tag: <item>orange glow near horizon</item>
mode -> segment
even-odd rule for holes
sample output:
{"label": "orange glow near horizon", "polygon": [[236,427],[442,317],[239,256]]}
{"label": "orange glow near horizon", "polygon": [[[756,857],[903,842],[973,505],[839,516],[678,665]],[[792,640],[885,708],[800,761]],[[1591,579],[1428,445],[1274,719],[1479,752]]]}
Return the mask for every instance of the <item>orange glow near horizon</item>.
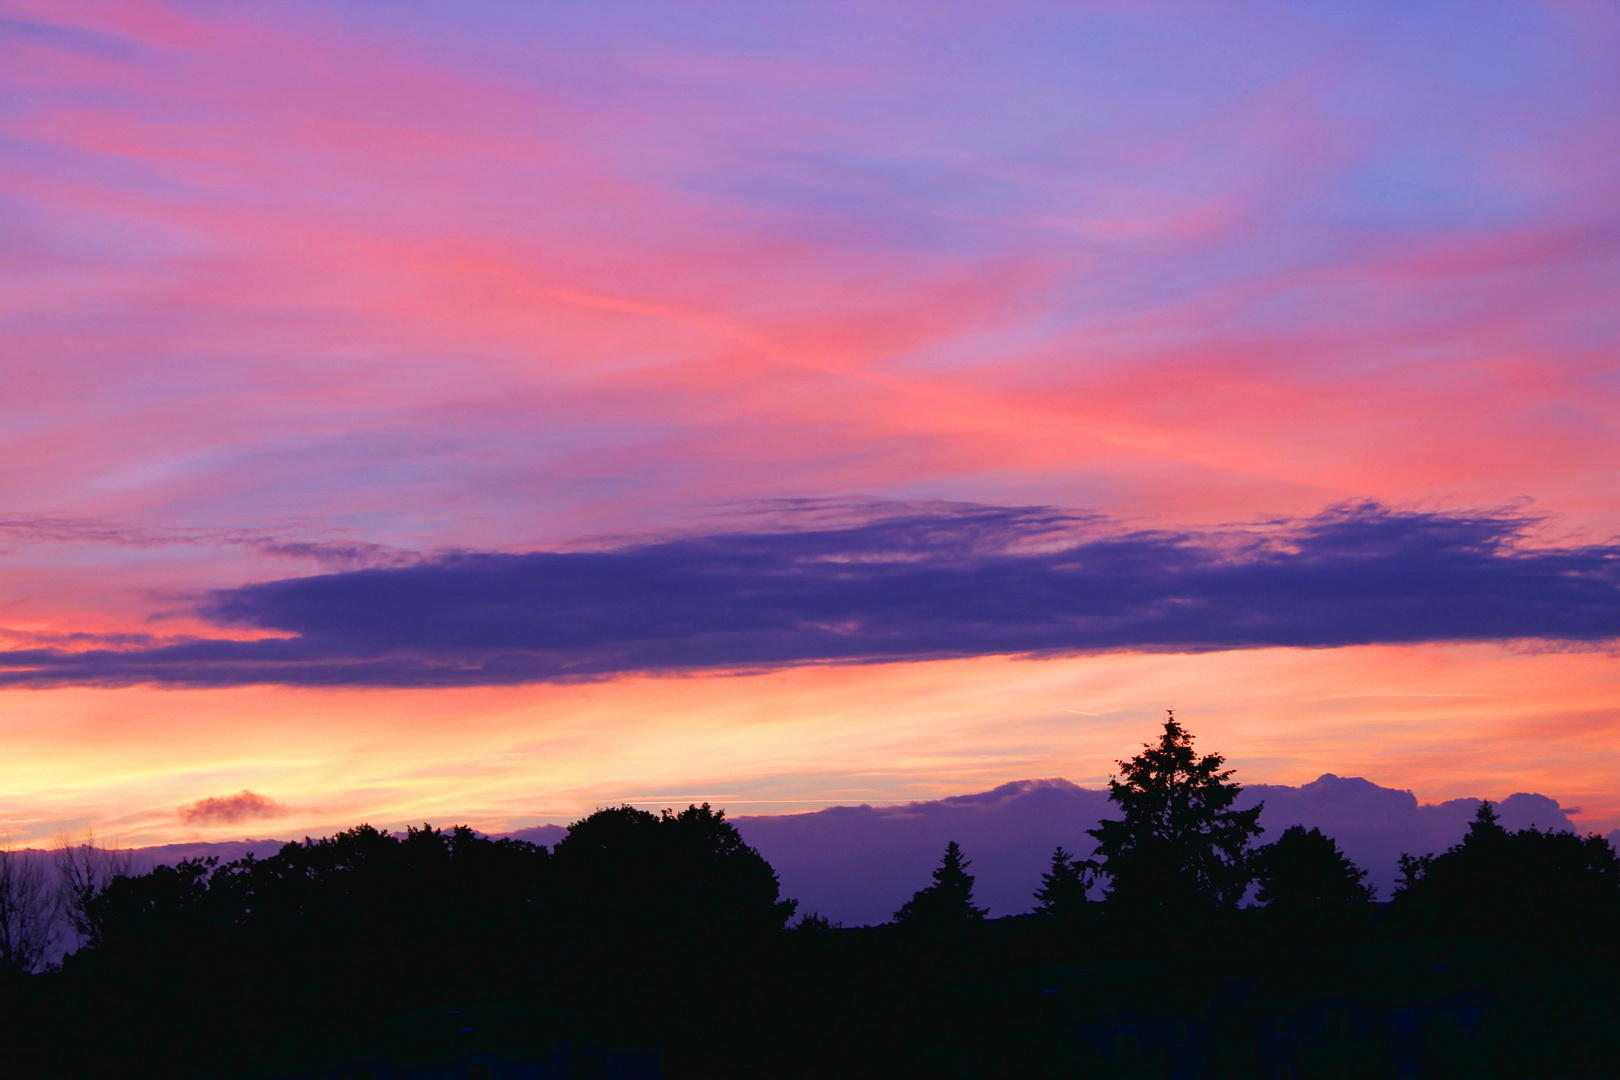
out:
{"label": "orange glow near horizon", "polygon": [[[1175,708],[1205,750],[1223,753],[1244,782],[1298,785],[1329,771],[1415,792],[1422,802],[1536,791],[1578,809],[1582,826],[1605,831],[1620,825],[1611,779],[1620,763],[1620,720],[1614,713],[1620,670],[1605,652],[1515,652],[1490,645],[1273,650],[1195,655],[1131,654],[1046,660],[991,659],[800,669],[758,675],[631,679],[557,686],[437,691],[244,689],[209,691],[65,690],[6,693],[0,778],[9,810],[3,826],[15,842],[39,844],[85,826],[126,845],[321,834],[364,821],[392,828],[425,821],[499,831],[568,820],[621,800],[654,807],[708,800],[736,814],[800,812],[837,804],[885,804],[974,792],[1016,779],[1057,775],[1094,788],[1154,730],[1164,708]],[[292,809],[284,818],[199,828],[180,822],[177,807],[247,788]],[[1565,689],[1549,701],[1546,685]]]}

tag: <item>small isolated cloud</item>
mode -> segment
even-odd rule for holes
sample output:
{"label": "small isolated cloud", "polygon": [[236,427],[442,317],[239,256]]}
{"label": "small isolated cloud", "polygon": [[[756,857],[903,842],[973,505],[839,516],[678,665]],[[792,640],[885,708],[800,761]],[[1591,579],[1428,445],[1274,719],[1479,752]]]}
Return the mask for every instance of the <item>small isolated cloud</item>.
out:
{"label": "small isolated cloud", "polygon": [[234,795],[210,797],[177,809],[182,823],[203,825],[236,823],[241,821],[276,818],[290,814],[292,809],[265,796],[245,789]]}

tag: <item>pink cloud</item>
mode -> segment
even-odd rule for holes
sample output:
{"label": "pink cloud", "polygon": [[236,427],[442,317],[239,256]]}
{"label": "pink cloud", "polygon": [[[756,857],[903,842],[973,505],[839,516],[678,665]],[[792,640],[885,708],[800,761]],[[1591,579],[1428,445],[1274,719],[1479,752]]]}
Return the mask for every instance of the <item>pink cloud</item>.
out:
{"label": "pink cloud", "polygon": [[[265,21],[218,24],[215,45],[188,53],[175,77],[136,61],[100,62],[104,85],[190,109],[68,105],[37,115],[29,131],[66,149],[140,164],[201,193],[179,201],[106,185],[55,191],[62,213],[94,213],[172,233],[179,248],[162,275],[96,269],[114,311],[171,313],[143,334],[136,318],[49,331],[35,340],[52,354],[117,350],[132,381],[181,378],[220,405],[199,416],[192,396],[109,409],[98,431],[34,436],[18,455],[54,463],[16,495],[35,504],[45,490],[74,490],[118,458],[111,491],[204,515],[233,513],[231,493],[254,486],[294,513],[373,503],[380,512],[424,480],[451,506],[473,472],[485,493],[528,494],[535,470],[585,484],[606,465],[632,475],[649,459],[684,462],[681,499],[957,481],[988,470],[1041,476],[1058,463],[1128,477],[1139,468],[1184,472],[1188,490],[1206,489],[1211,469],[1289,489],[1355,494],[1457,482],[1453,461],[1478,461],[1477,446],[1435,446],[1422,434],[1388,439],[1387,393],[1378,385],[1321,394],[1363,351],[1430,347],[1436,330],[1405,325],[1426,282],[1496,274],[1478,253],[1401,256],[1376,284],[1364,251],[1333,269],[1235,275],[1236,282],[1086,320],[1083,331],[990,350],[971,342],[1044,315],[1052,292],[1110,271],[1107,260],[1040,237],[1031,249],[965,260],[860,244],[858,236],[767,234],[784,223],[639,174],[607,135],[629,118],[614,101],[589,114],[545,87],[482,79],[417,46],[358,38],[330,26]],[[1249,97],[1228,127],[1249,132],[1282,179],[1155,194],[1115,178],[1117,206],[1096,228],[1141,237],[1126,278],[1272,230],[1263,205],[1291,183],[1320,182],[1367,142],[1343,143],[1314,109],[1344,76],[1345,61]],[[380,489],[365,453],[323,451],[332,497],[280,445],[382,436],[412,430],[411,458],[441,458],[403,485]],[[1468,399],[1448,391],[1418,397],[1431,428],[1490,437],[1517,408],[1490,391]],[[653,108],[687,131],[674,162],[717,150],[728,123],[749,134],[759,118],[743,103],[722,120],[684,114],[678,96]],[[1306,326],[1288,330],[1222,328],[1260,300],[1314,290],[1322,296]],[[1320,316],[1367,287],[1415,297],[1373,312],[1366,327],[1331,325]],[[1499,325],[1525,326],[1546,315],[1504,289],[1480,299]],[[41,371],[64,408],[82,412],[82,368]],[[1277,461],[1309,462],[1314,439],[1333,469],[1278,469]],[[537,424],[560,434],[542,451],[525,439]],[[1385,468],[1356,467],[1374,441]],[[453,445],[489,441],[508,445],[459,453]],[[1131,224],[1131,205],[1164,211]],[[1163,343],[1145,350],[1130,338],[1142,332]],[[1544,441],[1544,426],[1528,423],[1524,439]],[[1483,332],[1443,327],[1451,341]],[[1288,131],[1315,131],[1303,150]],[[592,426],[614,431],[605,452]],[[1604,449],[1583,444],[1563,459]]]}
{"label": "pink cloud", "polygon": [[177,814],[182,824],[195,825],[232,824],[243,821],[279,818],[293,813],[292,809],[264,796],[245,789],[234,795],[210,797],[179,808]]}

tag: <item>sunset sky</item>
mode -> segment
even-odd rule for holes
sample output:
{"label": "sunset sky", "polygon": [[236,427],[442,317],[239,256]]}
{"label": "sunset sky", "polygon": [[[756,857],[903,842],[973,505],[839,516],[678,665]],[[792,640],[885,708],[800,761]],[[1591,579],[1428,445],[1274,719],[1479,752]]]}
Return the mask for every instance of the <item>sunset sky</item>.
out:
{"label": "sunset sky", "polygon": [[1595,830],[1620,827],[1620,9],[1609,1],[644,3],[558,0],[0,0],[0,833],[34,844],[82,827],[129,844],[317,833],[357,823],[466,822],[491,831],[569,820],[601,804],[714,802],[740,814],[934,798],[1036,776],[1098,786],[1169,709],[1250,781],[1296,785],[1330,771],[1440,799],[1541,791]]}

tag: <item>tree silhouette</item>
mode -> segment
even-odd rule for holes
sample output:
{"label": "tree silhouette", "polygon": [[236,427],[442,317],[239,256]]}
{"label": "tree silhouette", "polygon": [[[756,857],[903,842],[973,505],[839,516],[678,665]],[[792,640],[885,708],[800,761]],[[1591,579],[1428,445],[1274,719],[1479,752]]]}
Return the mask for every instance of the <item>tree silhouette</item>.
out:
{"label": "tree silhouette", "polygon": [[1093,878],[1096,864],[1088,860],[1078,862],[1073,855],[1060,846],[1054,851],[1049,871],[1042,875],[1040,887],[1036,891],[1034,913],[1064,919],[1071,919],[1085,910],[1088,900],[1087,894]]}
{"label": "tree silhouette", "polygon": [[1317,829],[1295,825],[1287,828],[1275,842],[1259,849],[1254,856],[1255,877],[1259,886],[1257,900],[1275,910],[1324,911],[1352,908],[1372,900],[1372,889],[1363,883],[1366,873],[1345,856],[1334,840]]}
{"label": "tree silhouette", "polygon": [[1264,830],[1257,822],[1262,806],[1240,811],[1230,808],[1243,788],[1230,780],[1232,770],[1221,770],[1225,760],[1218,754],[1196,756],[1192,737],[1169,713],[1158,744],[1144,744],[1143,752],[1120,764],[1120,777],[1110,779],[1110,798],[1124,814],[1120,820],[1103,820],[1089,834],[1096,838],[1100,870],[1109,877],[1107,900],[1114,910],[1194,912],[1236,907],[1251,880],[1249,841]]}
{"label": "tree silhouette", "polygon": [[[1441,855],[1407,859],[1407,881],[1390,917],[1336,923],[1320,911],[1356,911],[1367,896],[1361,873],[1321,831],[1295,827],[1247,859],[1267,908],[1217,921],[1172,905],[1225,903],[1201,892],[1136,909],[1084,902],[1094,864],[1058,848],[1036,896],[1043,916],[986,925],[960,845],[948,844],[931,882],[895,914],[900,927],[842,932],[813,914],[785,933],[786,908],[769,867],[711,807],[658,814],[617,806],[578,820],[555,850],[458,828],[384,832],[366,825],[226,864],[196,859],[112,879],[91,892],[84,915],[99,937],[35,976],[0,964],[0,1076],[350,1076],[364,1046],[424,1054],[415,1029],[452,1031],[460,1048],[487,1036],[463,1007],[523,1003],[523,1022],[556,1014],[558,1048],[611,1031],[667,1053],[684,1076],[1057,1075],[1072,1066],[1075,1035],[1138,1013],[1162,1034],[1117,1045],[1109,1075],[1157,1074],[1203,1040],[1217,1061],[1261,1061],[1281,1031],[1233,1005],[1233,968],[1274,968],[1291,999],[1367,1003],[1367,1015],[1458,1017],[1471,1000],[1498,1002],[1477,1035],[1426,1021],[1402,1043],[1468,1075],[1606,1075],[1618,1050],[1608,969],[1586,961],[1620,922],[1620,862],[1601,838],[1503,829],[1485,804],[1463,842]],[[1117,803],[1163,865],[1125,844],[1110,852],[1116,903],[1144,882],[1132,871],[1166,866],[1171,887],[1199,889],[1200,850],[1214,847],[1217,867],[1237,864],[1256,822],[1230,808],[1235,786],[1217,758],[1192,755],[1189,736],[1171,722],[1162,741],[1123,766]],[[1358,1075],[1399,1071],[1384,1052],[1396,1022],[1341,1025],[1326,1015],[1327,1049]],[[279,1046],[311,1036],[341,1055],[343,1069],[260,1067]],[[1443,958],[1476,956],[1467,979],[1495,997],[1453,993]],[[1107,960],[1120,977],[1076,978],[1065,960]],[[1487,940],[1514,936],[1584,954],[1579,960]],[[1396,948],[1369,968],[1358,954],[1366,941]],[[487,1065],[464,1057],[453,1068],[478,1075]],[[1305,954],[1271,949],[1304,943],[1320,946]],[[1462,932],[1470,943],[1440,946],[1438,939]],[[1299,927],[1338,927],[1314,938]]]}
{"label": "tree silhouette", "polygon": [[0,847],[0,963],[22,972],[32,972],[42,964],[56,940],[57,894],[51,889],[43,863],[29,852],[14,850],[8,842]]}
{"label": "tree silhouette", "polygon": [[940,866],[933,871],[933,884],[917,892],[894,914],[895,923],[925,928],[945,929],[970,925],[983,920],[988,910],[974,906],[972,898],[975,878],[966,871],[971,862],[963,858],[959,844],[955,840],[948,842]]}
{"label": "tree silhouette", "polygon": [[757,851],[745,843],[723,812],[705,804],[676,812],[666,809],[659,815],[627,806],[602,809],[573,824],[554,849],[553,860],[571,917],[584,924],[605,923],[713,936],[753,935],[782,929],[797,908],[797,901],[781,899],[777,874]]}
{"label": "tree silhouette", "polygon": [[1482,802],[1462,842],[1439,855],[1401,856],[1402,879],[1397,885],[1394,904],[1405,926],[1425,933],[1469,933],[1529,940],[1574,951],[1620,947],[1615,926],[1620,922],[1620,858],[1601,836],[1527,829],[1511,833],[1501,825],[1490,801]]}
{"label": "tree silhouette", "polygon": [[131,869],[130,852],[98,846],[92,831],[87,830],[77,842],[66,836],[58,837],[53,850],[53,859],[59,876],[59,899],[64,914],[82,944],[93,945],[100,941],[101,930],[92,914],[95,899],[118,878],[129,876]]}
{"label": "tree silhouette", "polygon": [[1362,882],[1367,874],[1344,855],[1334,840],[1317,829],[1296,825],[1288,827],[1276,841],[1259,849],[1253,856],[1258,901],[1266,907],[1270,922],[1283,933],[1295,937],[1335,936],[1352,928],[1373,898],[1373,890]]}

